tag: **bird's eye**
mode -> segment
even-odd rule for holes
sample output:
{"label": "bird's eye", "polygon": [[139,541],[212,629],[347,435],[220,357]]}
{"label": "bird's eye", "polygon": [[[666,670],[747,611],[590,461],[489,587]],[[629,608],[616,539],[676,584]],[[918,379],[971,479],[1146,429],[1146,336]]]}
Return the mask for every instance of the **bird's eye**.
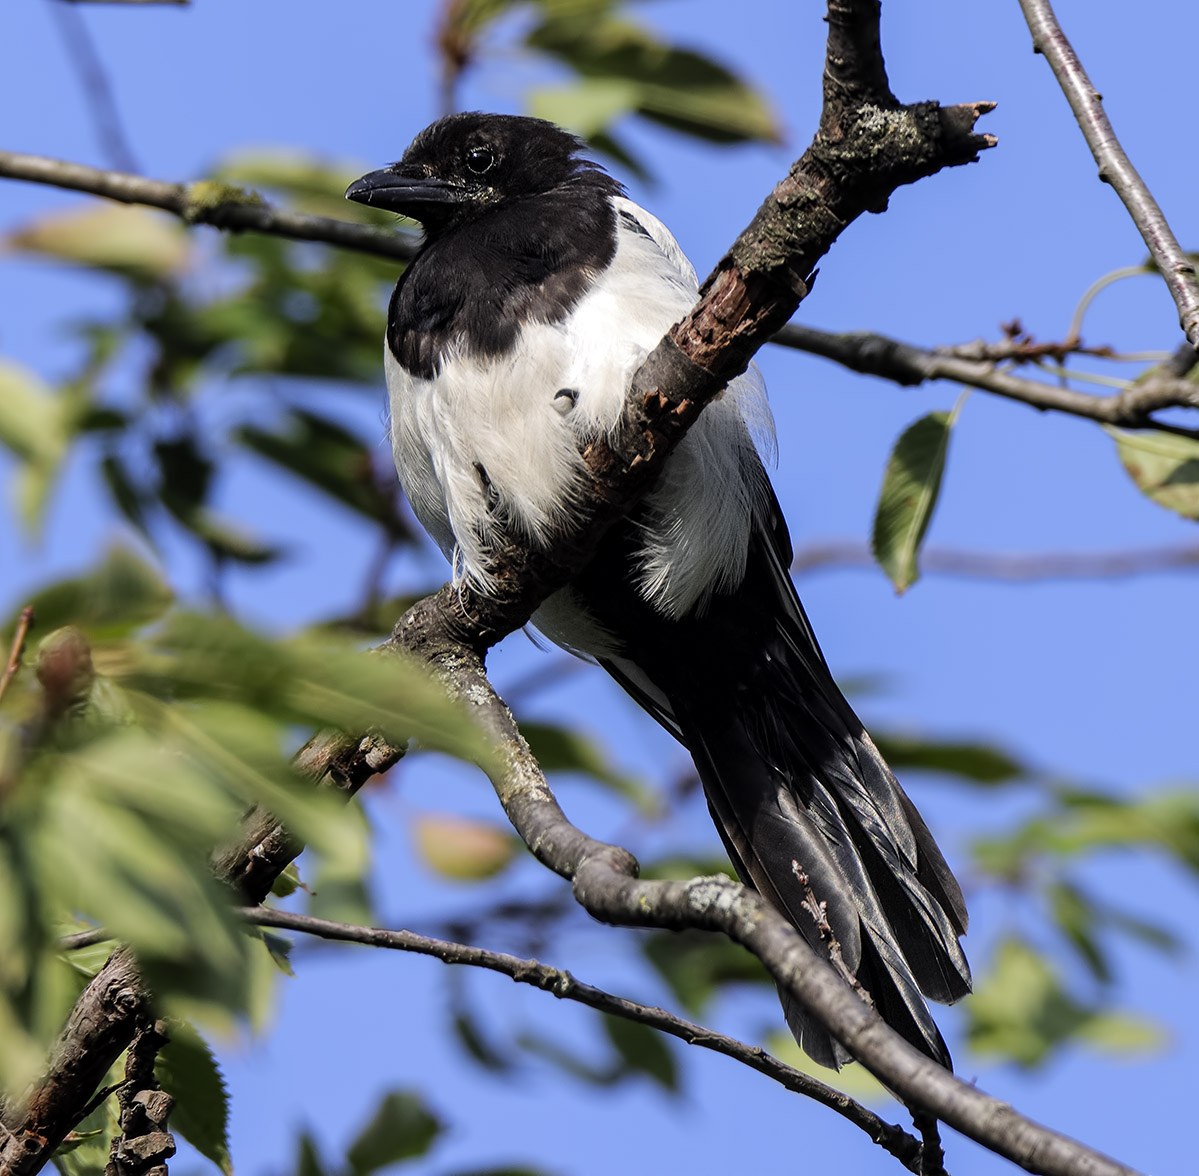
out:
{"label": "bird's eye", "polygon": [[466,161],[468,169],[477,176],[488,172],[495,162],[493,153],[488,147],[475,147],[468,151]]}

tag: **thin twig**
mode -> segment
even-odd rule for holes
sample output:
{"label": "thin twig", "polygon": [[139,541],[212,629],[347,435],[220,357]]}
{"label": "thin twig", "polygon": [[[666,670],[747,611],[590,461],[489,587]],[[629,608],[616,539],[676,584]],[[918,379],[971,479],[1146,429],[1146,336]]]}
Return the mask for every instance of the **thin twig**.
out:
{"label": "thin twig", "polygon": [[809,877],[797,860],[792,860],[792,871],[804,895],[801,905],[810,915],[826,947],[828,957],[834,969],[846,984],[870,1007],[875,1007],[873,998],[844,960],[841,947],[827,918],[827,903],[817,898],[811,886]]}
{"label": "thin twig", "polygon": [[[1087,553],[1003,553],[931,547],[921,553],[921,568],[923,572],[987,580],[1020,583],[1057,580],[1113,578],[1199,569],[1199,545],[1186,545]],[[865,570],[877,568],[877,563],[868,545],[862,542],[830,540],[810,543],[796,551],[790,570],[797,576],[825,570]]]}
{"label": "thin twig", "polygon": [[415,256],[416,236],[377,227],[277,209],[235,187],[203,182],[189,185],[169,183],[117,171],[105,170],[33,154],[0,151],[0,177],[15,179],[86,192],[124,203],[144,205],[173,213],[189,223],[204,224],[230,231],[255,231],[298,240],[320,242],[405,262]]}
{"label": "thin twig", "polygon": [[[1199,431],[1152,421],[1150,413],[1166,407],[1199,407],[1199,386],[1178,378],[1154,382],[1114,396],[1100,397],[1013,375],[986,361],[967,359],[941,351],[921,348],[870,332],[831,333],[793,323],[778,329],[769,342],[818,355],[854,370],[909,386],[932,380],[950,380],[1033,406],[1124,427],[1155,427],[1199,439]],[[168,211],[191,223],[201,223],[232,231],[253,231],[297,240],[316,241],[388,258],[410,260],[415,250],[415,237],[365,225],[273,208],[265,203],[248,200],[236,189],[169,183],[34,155],[0,151],[0,177],[47,184]]]}
{"label": "thin twig", "polygon": [[920,1133],[922,1139],[920,1163],[920,1176],[948,1176],[945,1167],[945,1157],[940,1137],[937,1118],[918,1108],[911,1109],[913,1124]]}
{"label": "thin twig", "polygon": [[2,699],[10,683],[19,671],[28,635],[34,620],[34,609],[32,605],[27,605],[21,610],[4,672],[0,677],[0,699]]}
{"label": "thin twig", "polygon": [[1103,108],[1101,95],[1095,88],[1057,19],[1049,0],[1019,0],[1033,39],[1034,51],[1045,56],[1070,105],[1099,168],[1099,178],[1114,187],[1145,242],[1177,305],[1182,329],[1192,346],[1199,349],[1199,288],[1195,268],[1178,243],[1157,202],[1124,151]]}
{"label": "thin twig", "polygon": [[52,0],[50,5],[67,51],[71,58],[83,90],[84,106],[91,118],[103,153],[114,168],[129,172],[140,171],[122,123],[108,76],[82,14],[75,4]]}
{"label": "thin twig", "polygon": [[251,924],[314,935],[320,938],[414,953],[440,959],[443,963],[477,967],[496,972],[564,999],[576,1001],[606,1014],[641,1023],[692,1045],[708,1049],[743,1063],[793,1092],[809,1097],[848,1119],[913,1171],[921,1146],[915,1138],[842,1093],[776,1059],[762,1049],[721,1034],[657,1008],[639,1004],[580,981],[566,971],[520,957],[401,930],[386,930],[331,921],[267,908],[242,908],[237,913]]}
{"label": "thin twig", "polygon": [[1147,379],[1115,395],[1102,397],[1014,375],[989,362],[962,359],[939,351],[921,348],[872,332],[829,333],[790,322],[773,336],[774,343],[829,359],[852,370],[911,387],[929,380],[945,380],[980,389],[1043,410],[1065,413],[1103,423],[1134,428],[1151,427],[1199,440],[1199,430],[1179,427],[1153,419],[1152,413],[1168,407],[1199,408],[1199,386],[1180,377],[1171,360]]}

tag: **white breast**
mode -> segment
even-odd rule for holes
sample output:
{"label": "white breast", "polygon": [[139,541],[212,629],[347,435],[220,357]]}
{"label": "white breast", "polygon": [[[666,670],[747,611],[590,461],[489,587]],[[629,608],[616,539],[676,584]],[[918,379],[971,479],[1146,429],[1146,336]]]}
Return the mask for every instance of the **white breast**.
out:
{"label": "white breast", "polygon": [[[667,330],[693,306],[698,288],[694,272],[664,225],[633,203],[618,197],[616,210],[630,213],[650,236],[637,232],[619,219],[615,259],[563,323],[525,327],[520,346],[503,359],[480,361],[452,350],[433,379],[412,378],[385,349],[393,450],[399,475],[417,516],[452,561],[455,576],[487,589],[486,552],[501,520],[533,542],[548,542],[583,483],[579,441],[610,430],[619,419],[630,377]],[[763,386],[756,368],[732,383],[689,432],[646,501],[651,511],[637,572],[645,597],[670,616],[683,615],[717,585],[730,587],[743,576],[756,464],[747,420],[774,440]],[[550,638],[598,654],[572,624],[565,629],[549,608],[537,621]]]}

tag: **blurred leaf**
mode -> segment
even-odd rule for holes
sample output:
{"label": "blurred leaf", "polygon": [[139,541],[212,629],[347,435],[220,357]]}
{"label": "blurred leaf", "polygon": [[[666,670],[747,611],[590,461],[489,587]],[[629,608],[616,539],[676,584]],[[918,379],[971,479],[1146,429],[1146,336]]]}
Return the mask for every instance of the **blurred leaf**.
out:
{"label": "blurred leaf", "polygon": [[352,1176],[365,1176],[398,1162],[424,1155],[444,1129],[443,1123],[428,1109],[420,1095],[410,1092],[391,1091],[383,1098],[369,1123],[361,1131],[348,1150],[346,1157]]}
{"label": "blurred leaf", "polygon": [[471,1057],[484,1068],[494,1073],[506,1073],[511,1071],[514,1065],[513,1060],[495,1048],[487,1039],[470,1011],[464,1007],[457,1007],[453,1019],[453,1028],[455,1035]]}
{"label": "blurred leaf", "polygon": [[309,892],[306,912],[315,917],[361,926],[369,926],[375,923],[374,905],[364,874],[349,875],[341,871],[331,870],[324,865],[317,871]]}
{"label": "blurred leaf", "polygon": [[1003,1057],[1024,1068],[1036,1068],[1066,1042],[1077,1042],[1116,1052],[1138,1052],[1159,1045],[1161,1035],[1148,1021],[1092,1008],[1071,998],[1048,961],[1024,941],[1009,937],[997,946],[991,968],[964,1007],[969,1020],[968,1037],[972,1049],[979,1054]]}
{"label": "blurred leaf", "polygon": [[156,1062],[155,1073],[162,1088],[176,1100],[170,1118],[170,1126],[227,1176],[232,1176],[233,1168],[228,1149],[229,1100],[221,1070],[209,1046],[191,1026],[177,1021],[170,1026],[168,1042],[160,1052]]}
{"label": "blurred leaf", "polygon": [[645,1075],[670,1092],[677,1093],[679,1088],[677,1063],[664,1035],[643,1024],[620,1017],[605,1015],[602,1019],[608,1037],[628,1070]]}
{"label": "blurred leaf", "polygon": [[1154,431],[1130,432],[1105,426],[1106,431],[1114,438],[1120,459],[1125,469],[1141,491],[1158,504],[1186,518],[1199,520],[1199,441],[1177,435]]}
{"label": "blurred leaf", "polygon": [[466,707],[448,698],[425,666],[394,653],[363,654],[352,642],[325,633],[272,641],[242,628],[228,618],[175,612],[154,633],[153,646],[131,654],[123,670],[122,684],[152,697],[209,697],[238,702],[288,723],[356,732],[375,730],[403,747],[409,740],[480,764],[486,770],[501,770],[496,750]]}
{"label": "blurred leaf", "polygon": [[136,484],[122,458],[113,452],[104,456],[101,461],[101,473],[115,504],[127,521],[137,529],[147,541],[152,541],[144,512],[150,498]]}
{"label": "blurred leaf", "polygon": [[621,19],[600,14],[607,5],[544,5],[542,22],[527,35],[526,44],[558,59],[588,79],[599,79],[598,92],[566,99],[594,123],[602,105],[615,106],[616,85],[623,83],[630,88],[630,107],[644,117],[682,133],[711,142],[726,143],[759,140],[777,142],[780,138],[778,123],[764,96],[723,66],[697,51],[673,47],[658,40],[648,31]]}
{"label": "blurred leaf", "polygon": [[882,735],[875,732],[873,738],[885,760],[896,770],[910,768],[947,773],[981,785],[990,786],[1007,783],[1028,776],[1028,768],[1001,749],[981,743],[930,740],[893,733]]}
{"label": "blurred leaf", "polygon": [[216,181],[267,189],[286,198],[287,206],[306,213],[344,220],[355,220],[387,227],[394,225],[395,216],[379,209],[345,201],[343,194],[347,186],[369,168],[358,162],[332,162],[302,151],[272,148],[238,151],[222,157],[212,175]]}
{"label": "blurred leaf", "polygon": [[250,425],[243,426],[235,435],[241,444],[301,478],[349,508],[386,527],[389,533],[411,539],[408,527],[398,512],[398,486],[392,473],[385,486],[377,476],[372,457],[373,447],[329,418],[293,407],[279,430],[269,431]]}
{"label": "blurred leaf", "polygon": [[417,853],[430,869],[446,878],[467,881],[477,881],[495,876],[508,866],[521,848],[521,843],[512,833],[492,822],[474,820],[451,814],[421,814],[412,819],[412,829]]}
{"label": "blurred leaf", "polygon": [[189,261],[190,247],[186,231],[174,217],[141,207],[99,201],[44,215],[0,240],[0,244],[14,250],[149,279],[167,278],[181,271]]}
{"label": "blurred leaf", "polygon": [[765,969],[757,959],[731,941],[696,931],[656,932],[641,939],[645,956],[668,985],[678,1001],[693,1015],[699,1015],[721,987],[736,983],[761,984],[773,988],[773,983]]}
{"label": "blurred leaf", "polygon": [[61,404],[52,388],[32,371],[14,362],[0,360],[0,442],[22,461],[56,462],[65,447],[68,431]]}
{"label": "blurred leaf", "polygon": [[1062,879],[1048,885],[1047,892],[1051,913],[1060,930],[1077,952],[1095,979],[1101,983],[1107,984],[1113,980],[1110,964],[1098,941],[1096,934],[1100,918],[1095,906],[1079,888]]}
{"label": "blurred leaf", "polygon": [[629,1072],[619,1065],[596,1066],[578,1056],[560,1044],[538,1033],[528,1032],[518,1035],[516,1042],[523,1050],[552,1064],[568,1075],[590,1085],[598,1087],[610,1087],[621,1081]]}
{"label": "blurred leaf", "polygon": [[872,548],[876,559],[901,594],[919,578],[918,554],[938,499],[952,430],[964,401],[960,399],[951,413],[936,412],[919,419],[900,436],[891,454],[877,504],[872,537]]}
{"label": "blurred leaf", "polygon": [[318,1145],[307,1130],[301,1132],[297,1140],[297,1156],[295,1166],[296,1176],[325,1176],[325,1170],[319,1154]]}
{"label": "blurred leaf", "polygon": [[635,83],[619,78],[596,77],[582,79],[568,86],[530,90],[526,98],[528,114],[554,122],[585,138],[590,138],[603,132],[613,120],[637,107],[641,88]]}
{"label": "blurred leaf", "polygon": [[[172,593],[157,569],[129,548],[114,545],[99,566],[80,577],[58,582],[37,592],[31,600],[39,630],[48,631],[68,625],[78,626],[93,639],[120,636],[162,616],[173,600]],[[6,629],[11,632],[14,621],[10,619]]]}
{"label": "blurred leaf", "polygon": [[[54,1167],[64,1176],[105,1176],[105,1170],[110,1158],[110,1141],[119,1131],[119,1107],[116,1097],[114,1093],[107,1098],[80,1123],[53,1156]],[[98,1084],[98,1089],[102,1089],[124,1079],[123,1068],[123,1054]]]}
{"label": "blurred leaf", "polygon": [[262,942],[273,965],[283,974],[294,978],[296,974],[291,964],[291,953],[294,945],[292,940],[284,936],[265,929],[259,929]]}
{"label": "blurred leaf", "polygon": [[644,813],[656,813],[660,807],[658,797],[644,782],[617,769],[604,746],[573,729],[544,723],[520,721],[520,730],[542,769],[547,773],[560,771],[577,772],[590,777],[633,802]]}
{"label": "blurred leaf", "polygon": [[17,364],[0,361],[0,444],[10,449],[20,462],[16,476],[16,498],[19,516],[27,530],[33,531],[41,519],[73,430],[70,415],[65,409],[65,401],[31,371]]}
{"label": "blurred leaf", "polygon": [[855,1063],[848,1064],[839,1071],[820,1066],[806,1055],[788,1032],[779,1031],[770,1034],[766,1043],[767,1050],[781,1061],[866,1105],[876,1106],[889,1101],[894,1097],[865,1067]]}

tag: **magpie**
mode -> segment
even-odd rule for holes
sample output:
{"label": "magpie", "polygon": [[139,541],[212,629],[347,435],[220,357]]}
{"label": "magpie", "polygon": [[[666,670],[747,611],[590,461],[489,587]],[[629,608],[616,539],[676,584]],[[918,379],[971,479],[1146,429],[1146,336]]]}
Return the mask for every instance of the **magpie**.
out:
{"label": "magpie", "polygon": [[[738,876],[787,917],[818,952],[828,953],[830,932],[848,969],[886,1022],[926,1055],[949,1067],[950,1055],[923,998],[950,1003],[970,991],[970,970],[959,943],[968,921],[961,890],[920,816],[835,684],[789,576],[791,542],[760,455],[773,447],[773,427],[760,374],[753,366],[704,410],[635,512],[606,534],[583,572],[539,607],[532,622],[550,641],[599,663],[694,759],[712,816]],[[347,198],[418,220],[424,240],[390,297],[384,354],[395,465],[415,514],[452,563],[454,581],[489,590],[489,553],[502,531],[532,545],[552,545],[586,484],[580,449],[618,424],[632,375],[666,331],[692,307],[699,291],[695,272],[669,231],[584,152],[583,142],[550,122],[475,112],[445,117],[419,133],[400,161],[351,183]],[[784,994],[786,1019],[803,1049],[820,1065],[839,1067],[850,1055],[816,1020]]]}

